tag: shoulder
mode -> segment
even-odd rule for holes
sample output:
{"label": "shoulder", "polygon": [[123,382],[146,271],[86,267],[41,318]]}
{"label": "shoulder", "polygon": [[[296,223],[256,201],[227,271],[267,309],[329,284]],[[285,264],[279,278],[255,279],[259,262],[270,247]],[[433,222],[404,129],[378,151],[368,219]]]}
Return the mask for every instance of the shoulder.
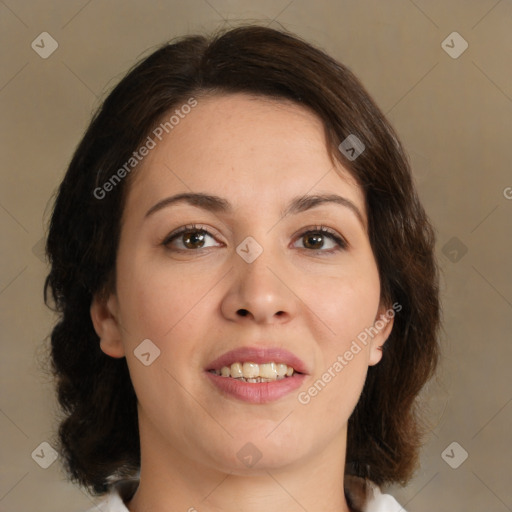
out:
{"label": "shoulder", "polygon": [[129,510],[126,506],[125,503],[129,501],[134,493],[138,485],[138,480],[126,480],[120,481],[112,485],[111,489],[96,506],[94,506],[85,512],[129,512]]}
{"label": "shoulder", "polygon": [[93,507],[86,511],[88,512],[129,512],[120,496],[117,491],[113,490],[101,500],[99,504]]}
{"label": "shoulder", "polygon": [[362,512],[407,512],[391,495],[382,493],[379,487],[371,481],[352,476],[346,476],[345,483],[345,492],[350,505],[356,510]]}
{"label": "shoulder", "polygon": [[377,486],[373,489],[373,496],[368,502],[363,512],[406,512],[406,510],[398,503],[394,497],[388,494],[383,494]]}

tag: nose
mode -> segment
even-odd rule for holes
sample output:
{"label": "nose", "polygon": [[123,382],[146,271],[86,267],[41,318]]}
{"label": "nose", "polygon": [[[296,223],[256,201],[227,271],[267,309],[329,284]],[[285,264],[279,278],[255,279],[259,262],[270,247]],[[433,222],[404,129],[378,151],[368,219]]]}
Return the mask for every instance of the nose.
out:
{"label": "nose", "polygon": [[231,321],[253,322],[259,324],[287,323],[296,315],[298,309],[297,298],[293,291],[291,279],[277,259],[272,257],[270,251],[264,250],[262,254],[249,264],[236,254],[234,258],[234,265],[230,278],[230,284],[223,299],[221,307],[223,315]]}

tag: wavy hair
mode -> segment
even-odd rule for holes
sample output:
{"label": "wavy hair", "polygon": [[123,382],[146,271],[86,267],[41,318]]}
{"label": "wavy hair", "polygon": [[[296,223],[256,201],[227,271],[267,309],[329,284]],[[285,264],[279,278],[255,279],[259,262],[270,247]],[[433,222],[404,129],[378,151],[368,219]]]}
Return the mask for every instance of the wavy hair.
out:
{"label": "wavy hair", "polygon": [[[130,180],[137,170],[115,185],[104,198],[96,193],[132,156],[163,117],[192,97],[213,93],[247,93],[292,101],[312,111],[322,120],[332,157],[340,161],[364,190],[368,220],[368,234],[380,275],[382,300],[387,304],[397,302],[403,307],[396,317],[380,363],[369,368],[362,395],[348,423],[347,473],[377,483],[404,483],[411,477],[417,463],[424,427],[418,415],[417,395],[435,371],[439,355],[438,331],[440,323],[438,268],[434,254],[435,234],[414,187],[408,160],[396,134],[366,90],[349,69],[319,49],[288,32],[251,25],[218,32],[208,37],[199,35],[187,36],[161,46],[134,66],[106,98],[94,116],[73,157],[56,194],[46,245],[50,268],[44,287],[44,302],[60,314],[51,334],[50,361],[59,403],[64,415],[58,429],[58,442],[68,477],[97,496],[109,491],[114,480],[135,475],[140,467],[140,445],[137,417],[137,402],[125,358],[115,359],[103,353],[89,313],[93,296],[115,291],[115,264],[120,232],[120,221]],[[337,148],[352,133],[365,144],[365,151],[352,161]]]}

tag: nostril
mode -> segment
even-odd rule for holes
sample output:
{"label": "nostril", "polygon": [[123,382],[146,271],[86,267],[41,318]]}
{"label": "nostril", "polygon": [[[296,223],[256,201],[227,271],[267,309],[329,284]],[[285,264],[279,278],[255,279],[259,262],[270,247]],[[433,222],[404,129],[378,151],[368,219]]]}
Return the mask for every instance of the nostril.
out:
{"label": "nostril", "polygon": [[242,316],[247,316],[249,312],[245,309],[241,309],[237,312]]}

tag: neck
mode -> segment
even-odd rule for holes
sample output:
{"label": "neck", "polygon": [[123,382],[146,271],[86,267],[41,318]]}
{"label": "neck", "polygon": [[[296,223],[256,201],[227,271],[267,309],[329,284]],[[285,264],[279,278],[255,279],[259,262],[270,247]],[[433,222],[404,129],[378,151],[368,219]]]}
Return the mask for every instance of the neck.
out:
{"label": "neck", "polygon": [[283,512],[303,512],[307,510],[321,510],[325,512],[350,512],[343,490],[346,430],[331,442],[306,458],[289,462],[286,466],[276,465],[271,467],[259,466],[243,472],[234,467],[221,469],[187,457],[184,453],[164,439],[144,421],[140,421],[141,457],[140,484],[128,505],[130,512],[164,512],[177,511],[200,512],[238,512],[241,508],[247,512]]}

